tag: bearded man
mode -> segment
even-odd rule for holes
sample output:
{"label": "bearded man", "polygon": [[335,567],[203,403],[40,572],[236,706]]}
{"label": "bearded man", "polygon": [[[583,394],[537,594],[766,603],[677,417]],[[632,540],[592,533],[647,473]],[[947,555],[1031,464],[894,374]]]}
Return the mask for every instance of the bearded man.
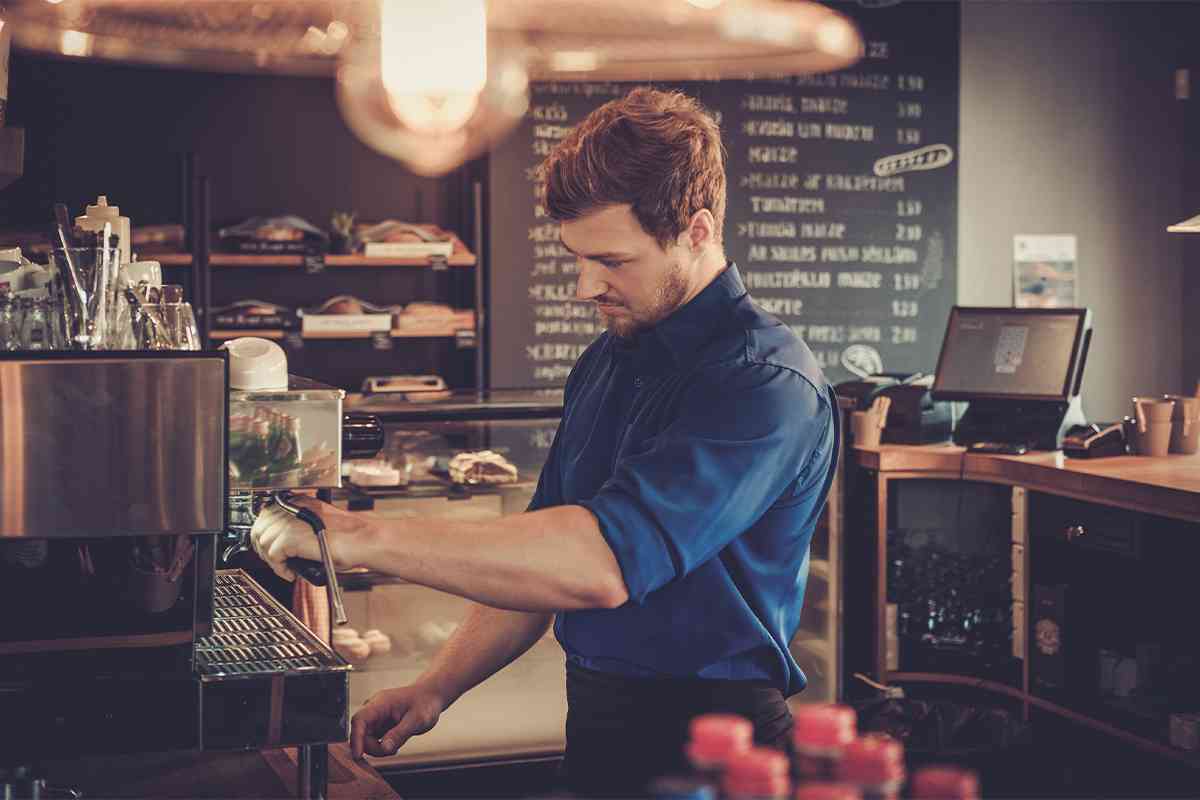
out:
{"label": "bearded man", "polygon": [[[422,519],[384,520],[308,502],[325,520],[335,563],[344,568],[363,566],[471,599],[478,604],[416,682],[376,694],[352,720],[353,754],[391,755],[411,736],[427,731],[455,699],[529,649],[552,623],[567,656],[566,772],[573,792],[611,796],[638,794],[651,777],[679,768],[689,719],[704,712],[735,712],[752,720],[759,744],[784,747],[792,724],[785,698],[803,689],[806,680],[787,647],[798,626],[807,577],[809,544],[832,480],[838,446],[837,404],[814,356],[790,328],[754,305],[722,245],[727,182],[719,127],[698,103],[683,94],[640,88],[591,112],[548,156],[541,170],[547,210],[560,225],[561,243],[579,259],[578,300],[592,302],[608,328],[579,359],[566,383],[563,416],[528,511],[485,522]],[[308,526],[275,509],[258,520],[253,537],[258,552],[283,577],[294,578],[285,559],[320,557]]]}

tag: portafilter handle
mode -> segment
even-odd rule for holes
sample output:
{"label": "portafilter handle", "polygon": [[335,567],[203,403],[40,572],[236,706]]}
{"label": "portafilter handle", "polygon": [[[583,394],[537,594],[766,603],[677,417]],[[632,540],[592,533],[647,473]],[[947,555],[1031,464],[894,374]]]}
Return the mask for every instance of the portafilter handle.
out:
{"label": "portafilter handle", "polygon": [[327,584],[331,603],[331,614],[334,625],[343,625],[348,622],[340,586],[327,540],[325,526],[319,515],[306,508],[299,507],[289,502],[290,494],[286,492],[275,492],[273,496],[274,501],[281,508],[309,525],[317,538],[321,554],[321,562],[295,558],[286,560],[288,567],[309,582],[319,586]]}

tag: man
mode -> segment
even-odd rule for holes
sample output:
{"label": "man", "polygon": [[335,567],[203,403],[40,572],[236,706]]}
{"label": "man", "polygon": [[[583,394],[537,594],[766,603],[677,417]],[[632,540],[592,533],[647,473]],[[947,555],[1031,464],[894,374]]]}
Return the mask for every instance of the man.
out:
{"label": "man", "polygon": [[[639,89],[592,112],[542,164],[546,208],[561,225],[561,243],[579,258],[578,299],[593,302],[608,328],[581,356],[566,384],[564,413],[529,511],[486,523],[422,520],[382,520],[321,506],[335,559],[341,567],[364,566],[475,600],[478,604],[416,684],[376,694],[352,720],[352,752],[390,755],[410,736],[428,731],[453,700],[533,646],[557,613],[555,632],[567,655],[567,772],[575,791],[613,795],[637,792],[650,777],[678,767],[689,718],[708,711],[736,712],[753,719],[759,743],[783,746],[792,722],[783,697],[803,689],[805,678],[787,650],[799,618],[807,574],[809,542],[832,478],[838,435],[832,393],[810,351],[790,329],[754,306],[721,244],[725,197],[724,158],[717,126],[698,104],[681,94]],[[309,528],[277,511],[265,514],[254,527],[254,546],[278,573],[290,578],[286,557],[319,557]]]}

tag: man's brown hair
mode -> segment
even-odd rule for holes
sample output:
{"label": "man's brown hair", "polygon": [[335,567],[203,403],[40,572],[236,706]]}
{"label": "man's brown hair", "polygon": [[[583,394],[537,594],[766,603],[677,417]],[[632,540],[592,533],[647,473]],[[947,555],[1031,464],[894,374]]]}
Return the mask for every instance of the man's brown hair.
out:
{"label": "man's brown hair", "polygon": [[558,221],[574,219],[596,209],[611,205],[629,204],[641,227],[665,249],[687,228],[693,214],[707,208],[714,216],[716,240],[722,239],[726,194],[724,155],[717,123],[697,101],[683,94],[640,87],[594,110],[567,135],[547,157],[539,169],[549,216]]}

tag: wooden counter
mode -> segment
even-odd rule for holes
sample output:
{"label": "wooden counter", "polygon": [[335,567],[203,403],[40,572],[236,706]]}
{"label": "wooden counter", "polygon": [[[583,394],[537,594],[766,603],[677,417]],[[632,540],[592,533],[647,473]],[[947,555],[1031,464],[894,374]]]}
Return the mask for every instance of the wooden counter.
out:
{"label": "wooden counter", "polygon": [[[1029,494],[1039,493],[1200,524],[1200,455],[1170,455],[1162,457],[1124,456],[1099,459],[1071,459],[1058,452],[1033,452],[1020,456],[967,453],[963,447],[947,444],[917,445],[886,445],[850,448],[849,462],[871,475],[867,490],[874,498],[872,513],[860,517],[863,527],[849,534],[873,551],[873,674],[881,682],[958,684],[995,692],[1022,702],[1027,718],[1032,706],[1200,770],[1200,754],[1172,747],[1165,736],[1144,736],[1036,694],[1031,683],[1029,655],[1030,635],[1025,609],[1032,599],[1031,559],[1037,547],[1031,535]],[[1013,656],[1022,663],[1020,680],[1011,685],[978,676],[902,669],[894,630],[889,634],[888,602],[888,541],[892,511],[890,496],[905,481],[930,479],[989,483],[1011,487],[1012,512],[1010,522],[1013,565]],[[1187,526],[1171,526],[1172,531],[1184,530]],[[1073,528],[1063,530],[1068,539]]]}
{"label": "wooden counter", "polygon": [[[88,798],[120,797],[128,800],[186,798],[280,798],[297,797],[297,757],[295,748],[275,750],[220,753],[180,752],[131,756],[96,757],[81,760],[44,763],[41,770],[53,787],[65,786],[78,789]],[[368,764],[352,760],[346,743],[329,745],[328,800],[400,800],[389,784]]]}
{"label": "wooden counter", "polygon": [[968,453],[961,447],[948,444],[931,445],[882,445],[874,447],[855,447],[853,451],[858,465],[897,477],[940,477],[999,483],[1183,520],[1200,522],[1200,456],[1170,455],[1162,457],[1122,456],[1099,459],[1071,459],[1058,452],[1032,452],[1022,456],[1009,456]]}

